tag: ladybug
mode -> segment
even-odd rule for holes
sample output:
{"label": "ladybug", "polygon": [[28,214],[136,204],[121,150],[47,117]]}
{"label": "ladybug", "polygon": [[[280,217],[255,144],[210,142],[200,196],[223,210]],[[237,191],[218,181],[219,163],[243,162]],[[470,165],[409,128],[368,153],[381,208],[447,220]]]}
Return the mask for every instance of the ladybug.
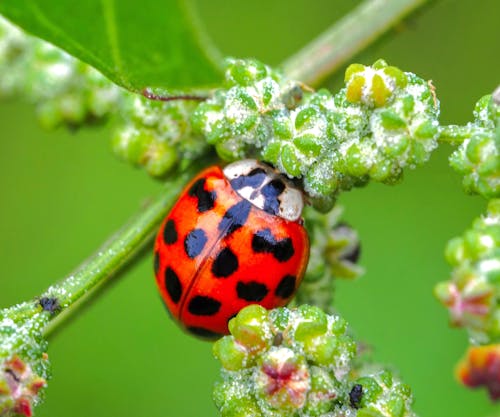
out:
{"label": "ladybug", "polygon": [[173,318],[187,331],[200,337],[211,339],[228,333],[228,321],[247,305],[258,304],[268,309],[285,305],[289,302],[301,281],[307,265],[309,254],[309,240],[301,216],[303,205],[302,192],[289,180],[269,166],[255,160],[241,160],[225,167],[213,166],[203,171],[189,183],[162,224],[155,242],[154,265],[157,286],[165,303]]}

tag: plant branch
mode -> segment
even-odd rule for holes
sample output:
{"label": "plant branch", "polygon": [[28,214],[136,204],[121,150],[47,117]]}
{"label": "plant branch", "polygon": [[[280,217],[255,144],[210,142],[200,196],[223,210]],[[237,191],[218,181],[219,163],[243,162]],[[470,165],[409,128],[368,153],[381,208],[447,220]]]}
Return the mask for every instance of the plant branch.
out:
{"label": "plant branch", "polygon": [[322,79],[336,70],[345,62],[418,7],[424,4],[428,0],[366,0],[343,18],[334,24],[321,35],[298,52],[286,60],[282,65],[287,76],[311,85],[317,85]]}
{"label": "plant branch", "polygon": [[475,127],[471,125],[467,125],[463,126],[459,125],[447,125],[440,127],[440,135],[438,141],[442,143],[448,143],[458,145],[471,136],[475,129]]}
{"label": "plant branch", "polygon": [[58,283],[48,288],[40,297],[37,303],[25,303],[25,307],[19,313],[26,317],[31,316],[42,308],[49,309],[52,305],[54,309],[50,322],[43,331],[44,335],[50,334],[55,328],[69,317],[79,306],[93,295],[97,289],[106,283],[128,264],[138,259],[144,246],[150,243],[167,211],[184,185],[197,171],[196,166],[193,166],[167,184],[169,185],[153,201],[110,238],[96,253],[89,258],[71,274]]}

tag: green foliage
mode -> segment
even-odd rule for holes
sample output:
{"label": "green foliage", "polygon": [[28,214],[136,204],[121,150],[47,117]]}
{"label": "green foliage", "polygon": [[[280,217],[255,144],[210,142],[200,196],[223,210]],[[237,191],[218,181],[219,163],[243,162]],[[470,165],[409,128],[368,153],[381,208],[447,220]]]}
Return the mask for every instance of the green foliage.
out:
{"label": "green foliage", "polygon": [[0,17],[0,97],[10,96],[18,92],[22,89],[25,80],[24,75],[26,71],[26,65],[28,60],[25,59],[26,51],[30,46],[30,38],[17,28],[9,23],[4,19]]}
{"label": "green foliage", "polygon": [[453,238],[448,244],[446,250],[446,259],[454,267],[451,280],[438,284],[435,289],[435,293],[438,299],[449,309],[452,323],[467,329],[473,342],[482,344],[491,343],[500,343],[500,200],[493,200],[489,203],[487,214],[475,220],[471,229],[467,230],[462,237]]}
{"label": "green foliage", "polygon": [[[151,176],[162,177],[177,165],[184,166],[208,151],[203,139],[212,144],[223,159],[232,160],[247,157],[257,157],[270,162],[287,175],[300,178],[315,207],[324,211],[330,209],[340,191],[364,185],[370,180],[393,184],[401,179],[405,167],[413,168],[427,161],[440,135],[438,103],[432,86],[413,74],[404,72],[379,60],[371,67],[353,63],[347,70],[345,77],[346,87],[334,96],[325,90],[314,92],[300,83],[292,81],[256,60],[227,60],[225,86],[217,91],[205,102],[178,100],[167,102],[155,102],[138,95],[129,94],[115,86],[94,69],[45,42],[22,35],[17,28],[2,20],[0,30],[0,68],[15,67],[17,72],[5,71],[0,78],[0,87],[3,94],[23,93],[36,103],[39,117],[44,126],[53,127],[63,124],[78,126],[85,122],[100,121],[119,108],[122,117],[113,139],[113,149],[119,157],[137,166],[143,166]],[[451,165],[463,175],[467,191],[489,197],[497,196],[500,191],[500,137],[498,107],[489,95],[478,102],[465,140],[450,158]]]}
{"label": "green foliage", "polygon": [[112,141],[112,147],[117,156],[134,165],[143,167],[151,176],[161,177],[168,173],[176,166],[185,166],[208,152],[208,145],[204,139],[192,131],[190,120],[191,115],[198,105],[197,101],[176,100],[165,102],[151,100],[137,94],[127,94],[122,97],[121,108],[121,117],[116,126]]}
{"label": "green foliage", "polygon": [[415,417],[415,413],[412,411],[411,406],[413,401],[410,388],[396,379],[389,371],[381,371],[379,372],[369,373],[365,376],[358,378],[354,383],[363,386],[363,394],[360,401],[360,408],[355,417],[387,417],[391,416],[406,417]]}
{"label": "green foliage", "polygon": [[[269,161],[281,171],[302,182],[317,209],[329,210],[339,192],[374,181],[390,184],[400,181],[406,167],[413,168],[427,162],[443,131],[438,122],[439,106],[432,84],[379,60],[371,66],[355,64],[346,69],[345,88],[334,95],[324,89],[316,92],[255,60],[227,60],[226,83],[203,103],[179,100],[163,103],[121,90],[97,71],[45,42],[31,40],[0,26],[0,69],[16,68],[0,79],[0,88],[4,94],[23,93],[36,103],[42,123],[50,128],[64,123],[71,126],[102,119],[119,109],[122,116],[113,139],[114,152],[128,162],[145,168],[151,176],[162,177],[179,164],[181,168],[207,153],[211,144],[225,161],[252,156]],[[387,372],[363,371],[353,365],[354,343],[346,334],[346,325],[339,317],[328,316],[317,307],[332,311],[333,277],[355,278],[362,271],[355,263],[360,245],[355,230],[337,223],[337,214],[321,216],[313,212],[307,219],[312,245],[313,258],[296,303],[314,303],[316,307],[302,306],[295,310],[279,309],[269,312],[257,307],[244,310],[230,323],[231,335],[220,340],[213,349],[223,365],[223,381],[217,385],[214,396],[223,416],[305,416],[412,417],[410,390]],[[104,27],[111,52],[110,56],[99,41],[91,51],[78,46],[84,32],[70,27],[66,33],[55,31],[36,2],[4,3],[0,7],[22,24],[71,50],[106,72],[114,81],[138,92],[147,86],[174,88],[194,88],[216,79],[216,69],[199,48],[198,37],[184,34],[189,40],[180,47],[170,44],[169,68],[152,65],[153,61],[165,62],[167,56],[151,55],[147,64],[137,42],[131,44],[131,53],[119,47],[144,22],[139,18],[126,29],[117,27],[116,14],[132,15],[128,2],[115,5],[110,1],[102,1]],[[437,287],[438,297],[449,307],[455,323],[467,326],[475,343],[499,342],[498,201],[493,201],[487,218],[478,220],[463,238],[451,242],[446,253],[455,268],[452,280]],[[49,375],[41,329],[48,321],[44,312],[31,319],[0,320],[0,334],[9,345],[0,345],[0,414],[11,411],[27,414],[40,398],[39,393]],[[499,196],[499,108],[488,95],[478,102],[468,135],[449,161],[464,176],[466,191],[490,198]],[[175,9],[168,32],[186,24],[175,18],[177,12],[189,14],[180,2],[170,1]],[[60,22],[68,6],[58,3],[48,16]],[[95,10],[90,2],[83,5],[82,21],[90,21]],[[200,66],[183,72],[188,57]],[[361,386],[359,400],[353,400],[352,392]],[[91,35],[102,37],[101,29]],[[166,85],[164,76],[171,75]]]}
{"label": "green foliage", "polygon": [[328,316],[317,307],[303,306],[296,310],[278,309],[267,312],[264,308],[255,305],[245,308],[230,322],[229,326],[232,336],[225,337],[214,344],[214,353],[221,362],[224,368],[222,372],[223,381],[215,385],[214,398],[222,416],[288,416],[303,415],[317,416],[333,410],[335,406],[334,401],[344,400],[347,387],[343,385],[355,352],[354,342],[345,335],[346,324],[338,317]]}
{"label": "green foliage", "polygon": [[271,114],[275,115],[280,113],[285,106],[284,99],[288,91],[283,85],[284,77],[256,60],[243,60],[227,59],[226,64],[226,74],[224,87],[216,91],[210,99],[200,104],[192,119],[193,129],[205,137],[208,143],[214,145],[219,155],[226,160],[237,160],[255,153],[255,149],[263,146],[269,139],[273,132],[271,124],[272,120],[267,115]]}
{"label": "green foliage", "polygon": [[466,191],[471,194],[478,194],[486,198],[500,198],[500,106],[495,103],[491,95],[486,95],[479,100],[474,111],[474,122],[469,125],[470,133],[450,157],[450,165],[463,176],[463,185]]}
{"label": "green foliage", "polygon": [[[390,372],[364,373],[354,368],[352,363],[356,350],[355,343],[346,333],[346,323],[340,317],[328,315],[317,307],[303,305],[295,309],[280,308],[269,311],[256,305],[244,308],[229,324],[231,335],[223,338],[214,344],[214,354],[222,363],[222,380],[214,387],[214,399],[222,417],[279,416],[301,417],[328,416],[339,417],[348,415],[386,417],[410,417],[414,415],[410,408],[412,400],[409,388],[396,381]],[[359,401],[353,402],[350,394],[356,384],[362,385]]]}
{"label": "green foliage", "polygon": [[[193,117],[193,127],[213,143],[222,159],[231,160],[252,156],[268,161],[290,177],[302,178],[305,190],[313,199],[314,206],[322,210],[330,210],[339,191],[366,184],[370,180],[391,184],[400,180],[405,167],[413,168],[427,161],[432,151],[437,147],[439,107],[431,85],[413,74],[406,73],[379,60],[371,67],[356,64],[348,68],[346,77],[347,87],[334,96],[325,90],[313,92],[298,82],[288,80],[283,76],[255,61],[228,60],[226,72],[226,88],[216,91],[212,98],[199,106]],[[362,91],[368,91],[366,97]]]}
{"label": "green foliage", "polygon": [[7,21],[0,17],[0,96],[22,95],[35,104],[37,115],[41,124],[47,128],[54,128],[63,124],[76,127],[86,123],[93,123],[104,120],[115,110],[121,99],[124,91],[108,80],[92,67],[74,58],[63,51],[42,40],[28,36]]}
{"label": "green foliage", "polygon": [[[414,168],[426,162],[433,150],[437,147],[439,106],[434,96],[432,86],[412,73],[404,73],[380,60],[371,67],[356,64],[346,70],[346,87],[333,97],[329,97],[322,101],[321,107],[327,112],[332,132],[332,139],[329,147],[320,153],[321,157],[308,171],[305,178],[305,188],[311,195],[330,200],[332,194],[374,181],[390,184],[397,183],[402,177],[404,168]],[[362,95],[361,90],[370,94]]]}
{"label": "green foliage", "polygon": [[21,414],[27,416],[32,416],[32,408],[42,400],[44,387],[51,374],[50,365],[47,354],[47,342],[42,335],[42,329],[48,323],[50,315],[39,307],[35,314],[25,314],[31,310],[31,306],[25,303],[0,311],[0,415],[6,417]]}
{"label": "green foliage", "polygon": [[74,2],[66,0],[3,0],[0,4],[0,13],[29,32],[50,42],[85,62],[92,65],[117,84],[135,91],[141,91],[147,87],[157,87],[175,89],[201,87],[214,84],[219,78],[216,52],[197,23],[189,0],[145,0],[140,3],[130,0],[88,0],[78,3],[76,10]]}

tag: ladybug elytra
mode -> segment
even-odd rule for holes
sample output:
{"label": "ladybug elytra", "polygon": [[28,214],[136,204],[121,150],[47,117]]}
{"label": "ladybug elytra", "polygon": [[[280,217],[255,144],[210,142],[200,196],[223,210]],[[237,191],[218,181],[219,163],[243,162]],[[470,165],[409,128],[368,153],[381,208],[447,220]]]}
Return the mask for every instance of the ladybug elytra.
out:
{"label": "ladybug elytra", "polygon": [[213,166],[203,171],[189,183],[164,221],[157,236],[155,246],[155,272],[157,285],[164,301],[174,319],[189,332],[204,338],[213,338],[228,333],[228,321],[244,307],[250,304],[259,304],[268,309],[285,305],[290,301],[302,278],[306,268],[309,254],[309,242],[301,216],[303,205],[302,193],[290,181],[270,167],[255,160],[243,160],[228,165],[223,169]]}

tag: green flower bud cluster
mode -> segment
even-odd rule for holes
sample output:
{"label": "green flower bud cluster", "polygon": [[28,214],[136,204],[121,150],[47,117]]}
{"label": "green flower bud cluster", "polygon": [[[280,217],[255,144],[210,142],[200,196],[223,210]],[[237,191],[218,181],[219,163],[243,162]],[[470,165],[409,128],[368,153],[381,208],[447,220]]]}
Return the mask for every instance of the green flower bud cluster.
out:
{"label": "green flower bud cluster", "polygon": [[500,198],[500,105],[496,104],[491,95],[486,95],[479,100],[474,111],[474,122],[469,124],[470,134],[450,157],[450,165],[463,176],[463,185],[466,191],[471,194],[478,194],[486,198]]}
{"label": "green flower bud cluster", "polygon": [[452,324],[466,327],[473,342],[483,344],[500,342],[500,199],[490,201],[486,215],[475,220],[471,229],[467,230],[462,237],[452,239],[448,244],[446,250],[447,261],[454,267],[451,280],[437,284],[435,291],[436,296],[449,310]]}
{"label": "green flower bud cluster", "polygon": [[326,141],[318,140],[322,146],[304,174],[304,188],[318,208],[329,209],[333,204],[335,194],[342,190],[347,190],[355,186],[361,186],[372,180],[390,184],[397,182],[402,176],[404,167],[413,168],[427,161],[432,151],[437,145],[439,108],[431,85],[411,73],[406,73],[379,60],[371,67],[355,64],[351,65],[346,72],[346,87],[334,96],[325,91],[320,91],[309,96],[308,103],[316,105],[327,118]]}
{"label": "green flower bud cluster", "polygon": [[112,140],[112,146],[115,153],[124,160],[135,165],[144,167],[151,176],[160,177],[166,174],[177,164],[186,164],[198,157],[208,150],[206,142],[192,132],[190,119],[198,103],[194,101],[176,100],[165,102],[151,100],[141,96],[127,92],[108,80],[96,70],[48,43],[33,37],[28,36],[4,19],[0,17],[0,95],[10,93],[23,94],[35,103],[40,122],[47,128],[53,128],[63,124],[77,126],[86,123],[100,121],[119,109],[122,116]]}
{"label": "green flower bud cluster", "polygon": [[500,121],[500,109],[499,102],[494,99],[493,95],[486,95],[479,99],[475,106],[473,113],[474,118],[474,122],[478,127],[493,130],[499,127]]}
{"label": "green flower bud cluster", "polygon": [[414,168],[426,162],[437,145],[437,139],[439,135],[439,108],[432,86],[412,73],[406,73],[379,60],[371,67],[355,64],[347,68],[345,77],[346,87],[332,98],[328,98],[321,103],[329,117],[334,139],[332,147],[325,152],[321,152],[321,156],[308,172],[305,178],[305,188],[310,195],[324,198],[330,194],[345,189],[366,184],[370,180],[391,184],[401,180],[404,167]]}
{"label": "green flower bud cluster", "polygon": [[27,64],[25,61],[26,51],[29,47],[30,42],[28,37],[19,29],[0,16],[0,97],[9,96],[19,92],[23,84],[23,76]]}
{"label": "green flower bud cluster", "polygon": [[345,94],[348,101],[354,103],[363,104],[371,108],[378,108],[387,105],[395,94],[398,89],[405,88],[409,82],[406,74],[396,67],[388,66],[386,62],[382,60],[378,60],[370,68],[361,64],[353,64],[348,67],[345,74],[346,91]]}
{"label": "green flower bud cluster", "polygon": [[257,61],[229,60],[226,73],[226,88],[217,90],[211,99],[199,106],[192,118],[194,129],[207,138],[208,143],[214,144],[221,158],[229,160],[253,156],[269,162],[291,177],[303,178],[304,188],[318,208],[326,210],[332,207],[335,195],[339,191],[366,184],[370,180],[393,183],[399,180],[405,167],[413,168],[427,161],[432,150],[436,148],[439,131],[438,117],[439,107],[431,85],[413,74],[404,72],[379,60],[371,67],[355,64],[348,68],[346,74],[346,87],[334,96],[325,90],[314,92],[299,83],[288,80]]}
{"label": "green flower bud cluster", "polygon": [[165,102],[152,100],[136,94],[128,94],[123,97],[121,113],[121,119],[116,127],[112,140],[112,147],[116,155],[134,165],[143,167],[151,176],[158,177],[163,176],[173,169],[176,164],[186,164],[196,159],[208,150],[208,146],[200,136],[193,133],[190,121],[190,117],[198,105],[197,101],[181,100],[174,100]]}
{"label": "green flower bud cluster", "polygon": [[38,41],[33,44],[30,69],[26,73],[26,86],[32,86],[27,93],[31,100],[36,103],[37,114],[43,126],[49,128],[53,128],[65,124],[72,126],[77,126],[87,122],[99,121],[115,109],[120,96],[120,89],[108,80],[92,67],[74,58],[58,48],[42,41]]}
{"label": "green flower bud cluster", "polygon": [[36,106],[38,116],[43,126],[48,128],[52,128],[65,124],[72,126],[77,126],[83,123],[97,121],[109,115],[116,107],[122,93],[121,89],[107,79],[92,67],[74,58],[63,51],[42,40],[24,34],[4,19],[0,18],[0,94],[14,93],[23,95],[29,98]]}
{"label": "green flower bud cluster", "polygon": [[385,370],[379,372],[366,375],[355,380],[354,383],[362,387],[362,394],[359,402],[358,411],[355,417],[387,417],[391,416],[406,417],[416,417],[416,414],[411,410],[413,400],[411,390],[408,385],[402,383],[393,376],[391,372]]}
{"label": "green flower bud cluster", "polygon": [[[342,182],[343,176],[341,172],[334,172],[333,163],[338,150],[337,139],[334,135],[333,125],[331,121],[331,94],[325,90],[321,90],[316,93],[305,94],[300,104],[294,110],[288,110],[273,120],[273,136],[262,149],[261,158],[273,164],[281,171],[292,177],[302,177],[305,191],[313,198],[313,203],[319,210],[328,211],[333,205],[335,194],[340,188],[349,188],[353,185],[344,186]],[[324,176],[318,178],[319,173]]]}
{"label": "green flower bud cluster", "polygon": [[203,135],[210,144],[214,145],[220,157],[226,160],[234,160],[251,156],[264,146],[273,136],[273,126],[275,119],[280,120],[289,113],[288,107],[293,106],[303,96],[299,85],[290,83],[282,76],[263,64],[255,60],[246,60],[228,59],[226,63],[225,82],[224,88],[217,90],[211,99],[200,104],[192,119],[193,129]]}
{"label": "green flower bud cluster", "polygon": [[360,253],[360,242],[357,232],[347,224],[340,221],[342,210],[341,206],[337,206],[327,214],[321,214],[307,207],[304,212],[305,224],[311,241],[310,258],[306,273],[294,300],[297,305],[306,304],[314,305],[329,313],[333,313],[333,300],[335,279],[355,279],[364,273],[364,269],[357,264]]}
{"label": "green flower bud cluster", "polygon": [[280,308],[269,312],[259,305],[252,305],[242,310],[228,325],[232,336],[224,337],[214,344],[214,354],[221,361],[223,381],[216,385],[214,393],[215,402],[223,417],[238,416],[292,416],[305,415],[318,416],[333,410],[337,401],[344,401],[347,388],[344,384],[350,369],[350,363],[355,353],[355,343],[345,334],[346,324],[340,317],[328,316],[318,308],[304,305],[295,310]]}
{"label": "green flower bud cluster", "polygon": [[18,415],[31,416],[33,407],[37,405],[42,399],[43,391],[50,376],[50,365],[46,351],[47,343],[42,336],[42,331],[49,319],[49,313],[41,311],[27,317],[23,313],[33,308],[27,304],[22,304],[0,311],[0,416],[11,416]]}
{"label": "green flower bud cluster", "polygon": [[376,391],[375,386],[380,379],[366,380],[369,397],[363,404],[364,379],[360,381],[361,387],[354,388],[355,384],[351,375],[352,360],[356,351],[355,343],[346,333],[346,322],[337,316],[326,315],[320,308],[304,305],[296,309],[280,308],[269,311],[258,305],[252,305],[243,309],[229,324],[231,335],[222,338],[214,344],[214,354],[222,363],[222,380],[215,385],[214,392],[215,403],[223,417],[264,417],[363,416],[408,417],[413,415],[387,406],[382,414],[368,414],[373,404],[387,404],[386,398],[400,398],[406,407],[410,401],[409,393],[398,389],[399,384],[380,383],[381,390]]}

